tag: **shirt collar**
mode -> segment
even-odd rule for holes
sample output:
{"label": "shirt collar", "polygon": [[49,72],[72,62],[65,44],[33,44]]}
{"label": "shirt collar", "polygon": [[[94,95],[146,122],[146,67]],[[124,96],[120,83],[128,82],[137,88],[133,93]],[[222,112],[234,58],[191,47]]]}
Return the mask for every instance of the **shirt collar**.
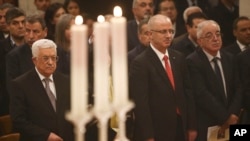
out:
{"label": "shirt collar", "polygon": [[210,63],[213,59],[214,58],[216,58],[214,57],[221,59],[220,51],[219,50],[215,56],[213,56],[207,52],[203,49],[203,51],[207,57]]}
{"label": "shirt collar", "polygon": [[158,50],[150,43],[150,45],[153,50],[161,61],[165,55],[168,56],[169,59],[168,49],[167,51],[167,48],[165,54],[162,53]]}
{"label": "shirt collar", "polygon": [[[45,80],[43,79],[48,77],[43,76],[38,70],[35,66],[35,69],[41,81]],[[53,82],[53,75],[50,75],[48,78]]]}

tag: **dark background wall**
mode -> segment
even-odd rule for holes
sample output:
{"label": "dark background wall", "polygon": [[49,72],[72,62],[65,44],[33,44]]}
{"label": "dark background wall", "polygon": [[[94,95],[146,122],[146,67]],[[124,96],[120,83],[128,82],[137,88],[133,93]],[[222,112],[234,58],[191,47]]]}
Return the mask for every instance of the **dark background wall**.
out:
{"label": "dark background wall", "polygon": [[80,5],[82,10],[87,13],[91,15],[96,18],[98,15],[113,14],[113,10],[114,6],[119,5],[121,8],[122,6],[123,14],[126,18],[127,16],[127,20],[132,19],[133,19],[132,10],[131,12],[132,5],[132,1],[134,0],[80,0]]}

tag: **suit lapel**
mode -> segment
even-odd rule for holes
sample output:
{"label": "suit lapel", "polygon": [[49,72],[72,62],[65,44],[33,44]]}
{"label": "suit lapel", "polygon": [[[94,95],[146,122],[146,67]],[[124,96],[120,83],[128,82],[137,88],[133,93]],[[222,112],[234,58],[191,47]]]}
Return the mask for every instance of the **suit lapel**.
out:
{"label": "suit lapel", "polygon": [[161,76],[161,77],[163,80],[164,81],[168,84],[169,87],[173,89],[173,88],[167,75],[165,69],[162,64],[158,57],[151,47],[149,47],[148,52],[150,59],[149,59],[151,62],[153,67],[154,66],[158,72]]}
{"label": "suit lapel", "polygon": [[46,106],[47,106],[48,110],[49,108],[52,113],[55,112],[51,103],[49,99],[43,84],[38,75],[35,69],[33,69],[32,74],[33,75],[32,80],[33,78],[32,82],[32,86],[35,87],[32,89],[36,90],[37,95],[37,99],[41,99],[42,102],[43,100],[45,104],[43,105]]}

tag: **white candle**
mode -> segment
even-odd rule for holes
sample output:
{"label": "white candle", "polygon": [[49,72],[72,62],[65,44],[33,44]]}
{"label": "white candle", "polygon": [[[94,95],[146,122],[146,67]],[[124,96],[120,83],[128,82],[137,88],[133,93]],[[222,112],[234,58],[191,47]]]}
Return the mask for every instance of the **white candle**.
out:
{"label": "white candle", "polygon": [[113,97],[114,101],[114,105],[123,105],[127,103],[128,101],[128,79],[127,58],[127,52],[126,31],[126,18],[122,17],[122,11],[120,7],[116,6],[114,9],[114,17],[110,19],[111,24],[111,28],[112,46],[112,75],[113,79],[114,93]]}
{"label": "white candle", "polygon": [[85,114],[87,110],[88,94],[88,74],[87,76],[88,71],[87,58],[88,54],[87,52],[88,48],[87,39],[87,26],[82,24],[84,19],[80,16],[76,16],[75,20],[75,24],[71,26],[70,33],[71,31],[71,111],[73,115],[77,115],[81,116]]}
{"label": "white candle", "polygon": [[97,20],[97,21],[99,21],[94,23],[94,97],[94,106],[95,110],[99,111],[108,110],[109,108],[109,87],[110,89],[109,80],[109,70],[110,66],[109,47],[109,23],[104,21],[105,20],[104,16],[100,15]]}

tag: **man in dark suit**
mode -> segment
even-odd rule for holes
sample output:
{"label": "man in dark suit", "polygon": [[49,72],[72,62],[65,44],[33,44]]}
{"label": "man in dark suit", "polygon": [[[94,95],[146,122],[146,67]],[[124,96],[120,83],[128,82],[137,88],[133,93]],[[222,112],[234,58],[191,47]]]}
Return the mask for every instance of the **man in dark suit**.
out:
{"label": "man in dark suit", "polygon": [[185,25],[182,17],[177,15],[179,15],[183,14],[178,12],[176,8],[176,4],[174,0],[164,0],[159,3],[159,9],[158,13],[161,14],[168,16],[170,18],[173,25],[175,31],[174,36],[174,38],[180,36],[182,34],[186,33],[186,30],[184,25]]}
{"label": "man in dark suit", "polygon": [[235,19],[239,17],[239,6],[235,5],[234,0],[220,0],[218,5],[210,10],[207,14],[207,16],[213,20],[215,20],[220,25],[222,34],[224,35],[222,36],[223,42],[223,47],[227,46],[233,43],[234,40],[235,42],[235,38],[233,35],[232,28],[232,24]]}
{"label": "man in dark suit", "polygon": [[26,43],[23,45],[14,49],[6,55],[6,65],[7,75],[6,73],[7,85],[13,79],[26,72],[32,68],[34,67],[34,65],[31,59],[32,58],[31,47],[34,42],[40,39],[45,38],[47,34],[47,30],[46,25],[43,18],[41,16],[37,15],[31,15],[26,18],[25,28],[26,26],[25,41]]}
{"label": "man in dark suit", "polygon": [[8,37],[9,33],[9,31],[7,27],[7,25],[5,17],[6,13],[8,10],[9,9],[15,7],[11,4],[9,3],[5,3],[1,5],[0,6],[0,40],[2,40]]}
{"label": "man in dark suit", "polygon": [[[162,141],[166,140],[171,141],[184,141],[187,134],[190,140],[194,140],[196,135],[195,126],[194,111],[194,107],[192,99],[191,90],[184,56],[178,52],[167,48],[170,46],[173,36],[173,29],[171,21],[168,17],[159,14],[151,17],[148,23],[149,28],[150,46],[143,52],[135,58],[131,65],[130,70],[129,82],[130,94],[135,103],[135,107],[134,111],[135,115],[135,126],[134,141]],[[169,60],[164,61],[163,58],[166,60],[168,56]]]}
{"label": "man in dark suit", "polygon": [[244,90],[243,101],[243,106],[245,110],[244,114],[243,112],[243,117],[241,123],[246,124],[250,124],[250,60],[250,49],[248,49],[242,52],[237,55],[237,59],[238,69],[241,81],[243,85]]}
{"label": "man in dark suit", "polygon": [[25,28],[24,26],[25,18],[26,17],[24,11],[19,8],[10,8],[6,13],[5,17],[6,17],[7,28],[9,29],[9,35],[7,38],[0,41],[0,46],[1,44],[0,51],[0,85],[2,85],[2,91],[0,94],[0,108],[0,115],[8,114],[9,112],[9,98],[7,93],[6,82],[6,54],[16,47],[21,45],[24,44]]}
{"label": "man in dark suit", "polygon": [[[69,78],[59,72],[55,73],[56,67],[56,63],[58,59],[55,42],[47,39],[42,39],[36,41],[32,46],[32,60],[35,66],[36,67],[13,80],[11,84],[11,97],[10,112],[13,123],[14,128],[20,133],[20,141],[73,141],[73,127],[65,118],[65,113],[70,107],[70,85]],[[47,78],[49,82],[45,82]]]}
{"label": "man in dark suit", "polygon": [[140,44],[138,45],[134,48],[128,52],[128,64],[130,65],[131,63],[136,57],[137,56],[145,50],[149,45],[149,39],[148,32],[149,34],[148,24],[148,20],[150,19],[145,19],[141,21],[138,26],[138,37],[140,41]]}
{"label": "man in dark suit", "polygon": [[250,19],[248,17],[244,16],[241,16],[236,19],[235,20],[233,24],[233,33],[236,38],[236,41],[232,44],[224,48],[227,52],[228,51],[233,54],[236,55],[241,52],[247,49],[250,45]]}
{"label": "man in dark suit", "polygon": [[191,78],[194,90],[194,96],[196,105],[198,132],[197,141],[203,141],[207,140],[208,127],[215,126],[220,126],[219,134],[223,136],[226,129],[232,124],[236,124],[238,121],[238,117],[240,112],[241,104],[242,91],[237,74],[234,61],[233,56],[227,53],[220,50],[222,46],[222,41],[221,37],[220,28],[218,24],[214,21],[210,20],[206,20],[198,24],[197,31],[197,41],[201,48],[200,50],[197,50],[188,56],[187,59],[188,64]]}
{"label": "man in dark suit", "polygon": [[187,56],[192,53],[192,52],[198,48],[196,32],[197,26],[199,23],[207,19],[207,18],[203,13],[199,12],[191,14],[187,17],[186,28],[188,32],[188,34],[183,34],[183,35],[178,37],[174,39],[171,47],[181,52]]}
{"label": "man in dark suit", "polygon": [[153,1],[154,0],[133,0],[132,9],[133,14],[135,19],[127,22],[127,40],[128,52],[140,43],[137,34],[138,26],[139,22],[145,18],[148,18],[153,15],[154,6]]}

